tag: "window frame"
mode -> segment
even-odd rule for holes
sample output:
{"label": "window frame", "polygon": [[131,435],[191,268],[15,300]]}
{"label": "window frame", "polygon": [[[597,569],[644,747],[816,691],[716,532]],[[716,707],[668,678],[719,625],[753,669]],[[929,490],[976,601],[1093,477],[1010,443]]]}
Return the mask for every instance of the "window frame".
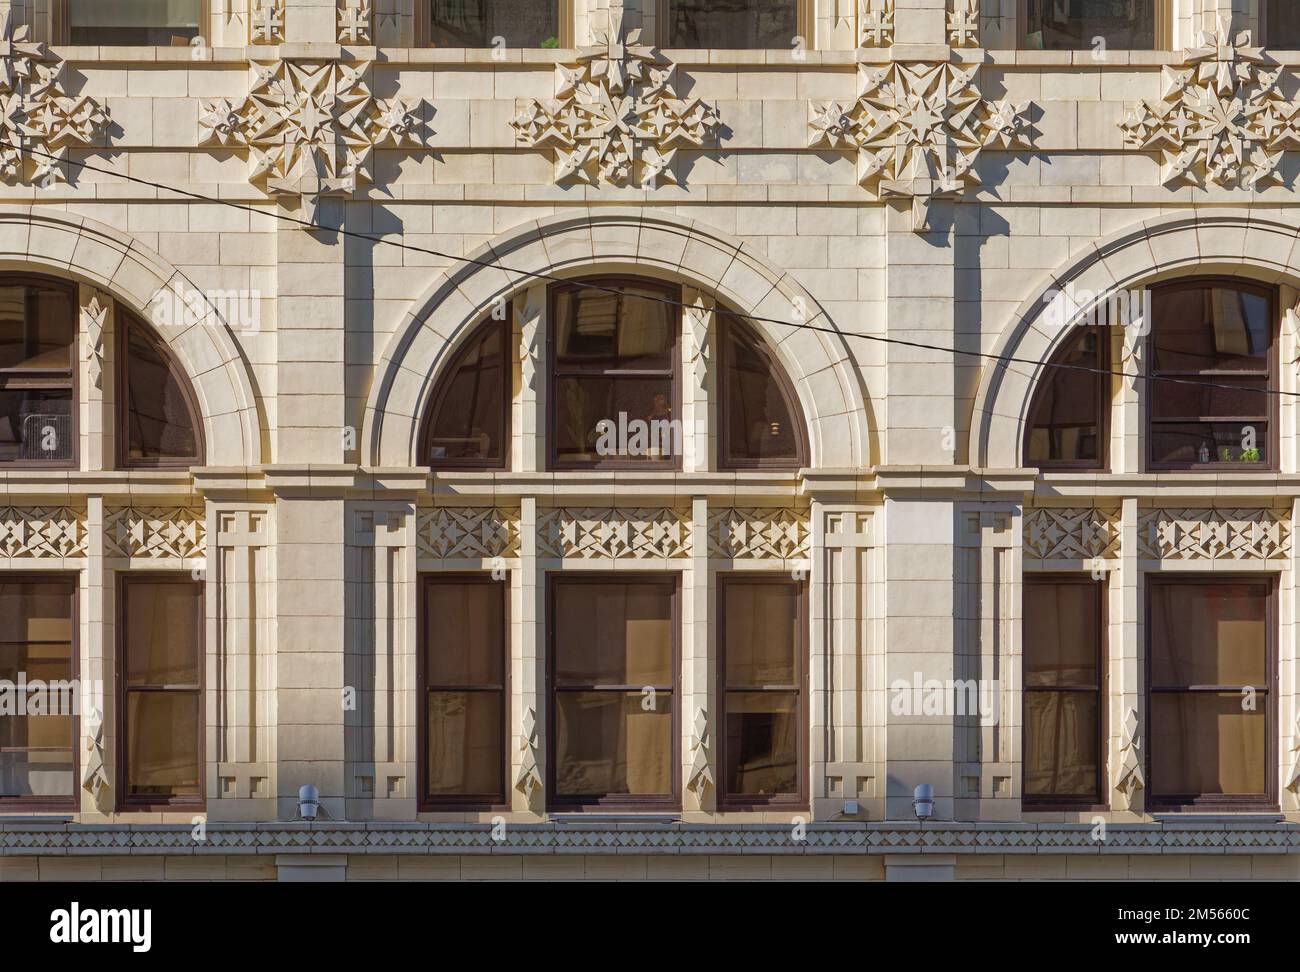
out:
{"label": "window frame", "polygon": [[[432,0],[415,0],[415,47],[422,49],[461,50],[491,50],[490,47],[459,48],[451,47],[434,48],[432,44]],[[575,0],[549,0],[557,4],[558,46],[554,50],[570,50],[576,48],[575,31]],[[552,50],[547,48],[520,48],[524,50]]]}
{"label": "window frame", "polygon": [[[1154,29],[1155,37],[1154,47],[1149,50],[1157,52],[1167,52],[1173,50],[1173,19],[1171,5],[1171,0],[1156,0],[1155,21]],[[1024,51],[1039,51],[1040,49],[1027,47],[1029,10],[1027,0],[1017,0],[1017,49]],[[1085,51],[1090,48],[1080,48]]]}
{"label": "window frame", "polygon": [[[717,379],[712,383],[718,398],[717,464],[720,471],[750,470],[795,471],[810,465],[807,422],[794,385],[773,351],[762,338],[737,315],[719,308],[715,313],[719,351],[717,358]],[[752,351],[763,358],[785,397],[795,429],[796,453],[795,458],[734,458],[729,453],[730,434],[733,418],[727,384],[732,362],[732,340],[743,339]]]}
{"label": "window frame", "polygon": [[[208,764],[207,729],[207,701],[206,584],[193,580],[188,573],[143,571],[116,571],[115,673],[116,735],[115,799],[117,812],[138,812],[206,809]],[[134,583],[149,584],[170,584],[189,587],[197,591],[198,685],[198,796],[162,800],[152,797],[130,797],[127,792],[129,773],[127,746],[128,732],[128,694],[126,655],[129,637],[126,608],[128,588]],[[165,689],[151,688],[142,691],[170,691]],[[173,691],[192,692],[196,689],[187,689]]]}
{"label": "window frame", "polygon": [[[749,51],[792,50],[792,47],[776,48],[680,48],[672,46],[669,27],[670,0],[654,0],[656,19],[656,46],[663,49],[682,50],[716,50]],[[796,25],[797,35],[805,39],[805,50],[816,50],[815,9],[815,0],[792,0],[796,5]]]}
{"label": "window frame", "polygon": [[[80,577],[78,573],[53,572],[6,572],[0,573],[0,584],[45,584],[63,582],[70,586],[71,660],[71,675],[76,693],[75,704],[80,705],[82,698],[80,679]],[[71,751],[73,792],[66,798],[54,799],[44,796],[0,797],[0,813],[11,811],[47,811],[78,812],[80,808],[81,782],[81,715],[75,708],[71,715],[72,735]],[[53,751],[46,747],[35,749],[14,747],[13,751]]]}
{"label": "window frame", "polygon": [[[50,14],[51,22],[51,35],[54,39],[53,44],[59,46],[72,46],[71,35],[71,8],[68,0],[51,0]],[[198,37],[206,39],[211,33],[212,0],[199,0],[198,27]],[[179,47],[179,45],[96,45],[110,49],[118,49],[143,46],[150,47]]]}
{"label": "window frame", "polygon": [[[808,582],[791,580],[784,575],[773,576],[763,573],[739,572],[720,572],[717,577],[716,598],[716,665],[714,734],[717,783],[715,789],[717,811],[773,810],[778,812],[807,810],[810,806],[811,753],[810,748],[810,677],[811,671],[809,599]],[[769,692],[787,694],[794,690],[798,696],[798,723],[799,791],[794,794],[773,794],[766,797],[754,794],[728,794],[726,773],[727,762],[726,697],[728,691],[755,693]],[[728,589],[734,586],[760,586],[794,588],[798,590],[799,638],[796,654],[799,669],[795,688],[785,687],[729,688],[726,676],[726,597]]]}
{"label": "window frame", "polygon": [[[417,686],[419,702],[417,716],[418,812],[434,812],[451,810],[468,811],[496,811],[510,809],[509,768],[511,764],[510,733],[511,711],[511,656],[510,577],[499,581],[481,572],[456,572],[422,571],[419,576],[419,650],[417,654]],[[427,589],[439,583],[469,584],[502,587],[502,683],[497,689],[478,686],[433,686],[428,683],[427,656],[431,626],[427,606]],[[428,791],[428,697],[431,691],[461,691],[494,692],[501,696],[501,762],[499,766],[499,791],[494,794],[430,795]]]}
{"label": "window frame", "polygon": [[[1022,462],[1029,468],[1036,468],[1042,472],[1108,471],[1110,467],[1112,409],[1114,405],[1111,336],[1111,327],[1081,324],[1071,329],[1072,333],[1056,350],[1045,366],[1043,374],[1036,383],[1026,413],[1021,448]],[[1056,373],[1055,368],[1066,353],[1072,349],[1074,342],[1086,336],[1091,331],[1095,332],[1099,343],[1098,367],[1104,374],[1093,375],[1097,390],[1097,406],[1096,419],[1099,441],[1098,460],[1030,460],[1029,455],[1030,439],[1035,428],[1033,420],[1040,393],[1044,392]]]}
{"label": "window frame", "polygon": [[[207,451],[202,418],[190,377],[167,345],[140,316],[131,312],[115,301],[116,347],[115,377],[116,387],[114,446],[117,468],[125,470],[138,469],[185,469],[206,464]],[[196,454],[191,457],[134,458],[129,455],[130,421],[131,408],[129,395],[130,369],[130,332],[133,326],[177,378],[190,418],[195,440]]]}
{"label": "window frame", "polygon": [[[1195,380],[1198,376],[1208,382],[1227,381],[1244,378],[1258,378],[1263,372],[1160,371],[1157,364],[1156,339],[1159,318],[1153,307],[1160,293],[1222,286],[1267,298],[1269,302],[1269,319],[1271,334],[1266,381],[1268,414],[1264,417],[1156,418],[1154,404],[1156,380],[1144,382],[1146,399],[1143,409],[1144,456],[1147,472],[1202,472],[1214,474],[1230,471],[1257,474],[1277,473],[1280,468],[1280,411],[1277,393],[1280,387],[1280,296],[1278,288],[1245,278],[1221,276],[1194,276],[1174,280],[1150,286],[1152,309],[1151,327],[1147,337],[1146,374],[1154,379],[1164,376]],[[1207,463],[1159,462],[1154,458],[1155,430],[1158,424],[1192,424],[1196,423],[1247,424],[1262,421],[1268,424],[1267,461],[1258,463],[1224,462],[1216,458]]]}
{"label": "window frame", "polygon": [[[1093,579],[1089,574],[1059,571],[1044,572],[1026,571],[1021,579],[1025,589],[1032,585],[1048,586],[1069,585],[1088,586],[1093,588],[1097,603],[1095,619],[1097,633],[1096,656],[1097,685],[1094,689],[1067,687],[1029,688],[1025,676],[1023,633],[1022,629],[1020,690],[1021,746],[1021,799],[1022,813],[1061,812],[1104,812],[1110,809],[1105,797],[1109,768],[1108,729],[1110,676],[1108,626],[1109,619],[1108,602],[1109,588],[1107,579]],[[1096,751],[1098,764],[1094,790],[1095,800],[1082,799],[1074,795],[1028,795],[1024,783],[1028,768],[1025,756],[1029,731],[1027,699],[1031,692],[1074,693],[1094,692],[1097,699]],[[1021,619],[1025,617],[1024,594],[1022,590]]]}
{"label": "window frame", "polygon": [[[680,422],[682,414],[682,388],[683,376],[682,353],[684,303],[681,284],[656,278],[624,274],[579,277],[549,285],[547,296],[547,353],[546,448],[548,472],[608,470],[632,470],[644,472],[680,472],[684,463],[681,452],[667,460],[638,459],[629,457],[596,458],[588,461],[559,460],[558,424],[559,414],[557,388],[561,378],[616,376],[653,378],[663,376],[663,370],[647,369],[619,371],[572,368],[561,374],[557,367],[558,299],[563,292],[587,290],[593,286],[613,289],[629,286],[658,291],[674,310],[673,343],[668,352],[671,365],[670,381],[673,418]],[[688,432],[685,423],[681,422],[683,439]]]}
{"label": "window frame", "polygon": [[[681,720],[682,716],[682,576],[679,572],[583,571],[546,571],[546,664],[545,668],[546,742],[546,809],[548,813],[566,813],[632,811],[680,812],[682,808]],[[557,591],[563,585],[611,584],[652,584],[670,589],[672,612],[672,697],[673,705],[669,761],[671,770],[671,794],[640,795],[631,794],[559,796],[556,780],[558,732],[558,695],[556,671]],[[596,688],[568,685],[566,691],[602,691],[620,695],[641,691],[645,686],[603,686]]]}
{"label": "window frame", "polygon": [[1260,23],[1263,46],[1279,50],[1300,50],[1300,43],[1293,47],[1279,47],[1274,41],[1274,35],[1277,29],[1276,21],[1279,11],[1279,0],[1262,0],[1260,18]]}
{"label": "window frame", "polygon": [[1213,574],[1172,572],[1149,574],[1145,577],[1144,616],[1144,701],[1148,728],[1153,717],[1153,696],[1161,692],[1172,694],[1222,694],[1226,692],[1240,692],[1243,686],[1155,686],[1152,679],[1153,598],[1157,589],[1170,586],[1211,585],[1225,583],[1259,585],[1265,589],[1265,664],[1267,677],[1265,719],[1265,751],[1266,789],[1264,794],[1222,795],[1160,794],[1156,788],[1153,753],[1154,732],[1149,730],[1144,760],[1147,785],[1146,808],[1148,812],[1165,813],[1234,812],[1280,812],[1277,763],[1278,755],[1279,633],[1278,577],[1272,575],[1253,573]]}
{"label": "window frame", "polygon": [[[506,319],[499,321],[489,318],[477,325],[455,350],[441,370],[423,417],[418,440],[420,463],[435,472],[476,471],[488,470],[510,471],[512,458],[513,366],[513,301],[506,301]],[[465,358],[494,325],[501,330],[501,364],[503,379],[503,390],[501,406],[500,440],[502,444],[501,459],[462,459],[434,461],[429,455],[435,417],[442,407],[450,390],[450,384]]]}
{"label": "window frame", "polygon": [[[32,286],[47,287],[65,291],[70,300],[73,313],[73,334],[70,349],[69,380],[66,385],[58,384],[53,380],[39,380],[27,386],[34,391],[70,391],[69,428],[73,443],[72,456],[68,459],[26,459],[0,460],[0,471],[12,469],[79,470],[80,466],[81,346],[82,331],[80,316],[81,306],[78,285],[73,281],[38,273],[0,272],[0,286]],[[0,370],[0,390],[10,390],[5,380],[8,370]]]}

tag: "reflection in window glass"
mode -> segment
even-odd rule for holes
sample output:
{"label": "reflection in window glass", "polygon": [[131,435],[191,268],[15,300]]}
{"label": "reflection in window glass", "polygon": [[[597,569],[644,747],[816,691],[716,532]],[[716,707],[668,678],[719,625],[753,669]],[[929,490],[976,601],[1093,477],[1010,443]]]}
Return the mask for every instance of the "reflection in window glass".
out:
{"label": "reflection in window glass", "polygon": [[723,466],[756,465],[797,467],[802,461],[801,414],[778,370],[778,366],[750,331],[734,318],[724,317],[721,332],[724,345],[722,358],[723,454],[720,458]]}
{"label": "reflection in window glass", "polygon": [[1267,8],[1265,16],[1265,41],[1269,47],[1289,50],[1300,49],[1300,4],[1293,0],[1265,0]]}
{"label": "reflection in window glass", "polygon": [[0,462],[71,462],[76,449],[73,408],[74,363],[76,331],[76,313],[72,287],[28,279],[0,278]]}
{"label": "reflection in window glass", "polygon": [[551,644],[554,718],[553,763],[555,801],[571,805],[631,802],[667,802],[674,799],[674,711],[676,688],[676,582],[646,579],[613,580],[556,578],[552,591],[554,619]]}
{"label": "reflection in window glass", "polygon": [[759,49],[792,49],[799,34],[798,0],[667,0],[668,36],[667,46],[676,48]]}
{"label": "reflection in window glass", "polygon": [[1182,804],[1228,798],[1266,799],[1271,777],[1266,741],[1270,733],[1272,700],[1270,583],[1262,582],[1179,581],[1153,578],[1149,589],[1148,644],[1150,655],[1150,798],[1161,803]]}
{"label": "reflection in window glass", "polygon": [[68,0],[70,42],[75,45],[98,46],[184,46],[200,35],[199,23],[202,0]]}
{"label": "reflection in window glass", "polygon": [[73,604],[76,593],[76,581],[59,578],[36,581],[8,581],[0,584],[0,680],[9,684],[41,682],[50,687],[39,707],[24,705],[24,712],[7,711],[0,715],[0,800],[16,800],[32,803],[72,802],[75,797],[75,718],[74,653]]}
{"label": "reflection in window glass", "polygon": [[1160,0],[1041,0],[1027,0],[1025,35],[1025,47],[1032,49],[1061,50],[1085,50],[1099,48],[1102,42],[1107,49],[1126,50],[1152,50],[1157,48],[1157,7]]}
{"label": "reflection in window glass", "polygon": [[1054,367],[1045,371],[1031,409],[1025,448],[1025,462],[1043,468],[1055,466],[1085,468],[1099,468],[1103,461],[1103,409],[1109,405],[1109,377],[1098,372],[1106,371],[1105,330],[1090,327],[1081,329],[1053,360]]}
{"label": "reflection in window glass", "polygon": [[429,465],[439,468],[503,467],[506,461],[508,400],[510,376],[507,349],[511,314],[507,305],[505,320],[486,322],[469,341],[460,356],[441,378],[432,400],[432,407],[426,428],[426,454]]}
{"label": "reflection in window glass", "polygon": [[143,325],[128,318],[125,398],[126,420],[126,461],[184,460],[199,461],[198,439],[185,381],[171,361],[145,333]]}
{"label": "reflection in window glass", "polygon": [[431,44],[436,47],[455,47],[554,48],[559,47],[558,0],[431,0]]}

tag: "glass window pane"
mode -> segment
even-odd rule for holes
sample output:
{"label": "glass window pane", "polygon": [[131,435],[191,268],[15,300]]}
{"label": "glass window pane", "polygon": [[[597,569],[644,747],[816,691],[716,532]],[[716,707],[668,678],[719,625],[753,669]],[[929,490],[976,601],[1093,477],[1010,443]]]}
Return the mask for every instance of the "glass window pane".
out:
{"label": "glass window pane", "polygon": [[169,361],[165,360],[152,341],[143,336],[140,324],[128,324],[128,385],[127,392],[128,458],[133,459],[197,459],[197,443],[189,402],[181,378]]}
{"label": "glass window pane", "polygon": [[49,371],[70,373],[74,359],[74,345],[76,333],[76,314],[71,293],[66,288],[17,283],[0,287],[0,368],[24,372]]}
{"label": "glass window pane", "polygon": [[556,792],[559,796],[667,795],[672,792],[673,733],[672,696],[667,692],[656,693],[652,710],[644,709],[642,693],[560,691],[555,694],[556,716],[555,763]]}
{"label": "glass window pane", "polygon": [[[70,642],[72,638],[72,597],[76,589],[68,582],[51,581],[47,582],[0,582],[0,642],[52,641],[57,642]],[[0,670],[0,678],[7,677]]]}
{"label": "glass window pane", "polygon": [[724,587],[726,684],[728,688],[798,685],[800,678],[798,655],[801,647],[800,622],[801,589],[798,584],[748,583],[730,583]]}
{"label": "glass window pane", "polygon": [[54,799],[65,799],[74,797],[76,792],[73,765],[73,754],[70,747],[67,751],[13,752],[0,752],[0,798],[44,797]]}
{"label": "glass window pane", "polygon": [[431,686],[500,686],[504,679],[505,597],[506,585],[502,583],[459,582],[439,579],[426,587],[426,629],[428,636],[426,659],[426,683]]}
{"label": "glass window pane", "polygon": [[756,339],[735,323],[729,322],[724,331],[726,342],[723,401],[726,408],[727,460],[744,461],[780,459],[799,460],[800,443],[795,414],[784,384],[774,372],[775,364],[755,346]]}
{"label": "glass window pane", "polygon": [[1267,687],[1268,590],[1264,585],[1216,582],[1201,584],[1152,584],[1150,600],[1151,675],[1153,687],[1226,685]]}
{"label": "glass window pane", "polygon": [[1153,794],[1176,795],[1262,795],[1267,791],[1268,771],[1266,740],[1268,721],[1264,704],[1254,711],[1243,710],[1241,694],[1175,693],[1154,693],[1151,698],[1151,788]]}
{"label": "glass window pane", "polygon": [[555,663],[557,684],[591,685],[671,686],[673,682],[673,588],[663,584],[627,583],[560,583],[555,586]]}
{"label": "glass window pane", "polygon": [[1152,333],[1153,363],[1158,372],[1183,371],[1268,371],[1273,329],[1270,299],[1257,293],[1219,286],[1206,285],[1157,288],[1152,299],[1154,321]]}
{"label": "glass window pane", "polygon": [[798,0],[668,0],[668,46],[680,48],[791,49],[798,34]]}
{"label": "glass window pane", "polygon": [[1024,610],[1022,644],[1024,681],[1025,687],[1094,687],[1099,685],[1098,663],[1100,651],[1099,611],[1100,587],[1096,582],[1032,582],[1027,580],[1024,586]]}
{"label": "glass window pane", "polygon": [[554,48],[559,47],[558,0],[428,0],[431,4],[431,44],[436,47],[494,47],[493,38],[500,37],[505,48]]}
{"label": "glass window pane", "polygon": [[503,692],[438,692],[428,693],[427,790],[430,796],[480,795],[491,796],[499,795],[502,788],[504,759],[503,742]]}
{"label": "glass window pane", "polygon": [[1151,458],[1156,463],[1200,464],[1215,463],[1239,463],[1245,466],[1269,463],[1269,425],[1261,421],[1222,423],[1173,423],[1160,421],[1151,423]]}
{"label": "glass window pane", "polygon": [[1300,5],[1293,0],[1267,0],[1269,9],[1266,40],[1268,47],[1280,49],[1300,49]]}
{"label": "glass window pane", "polygon": [[126,663],[128,684],[134,687],[197,685],[200,678],[200,643],[199,588],[197,584],[163,582],[158,584],[132,579],[126,586]]}
{"label": "glass window pane", "polygon": [[462,461],[503,461],[505,454],[505,417],[509,381],[505,351],[506,325],[494,321],[484,326],[442,380],[435,394],[428,441],[429,460],[432,465],[447,465]]}
{"label": "glass window pane", "polygon": [[72,391],[9,390],[0,392],[0,461],[41,461],[62,462],[75,458],[75,444],[72,425]]}
{"label": "glass window pane", "polygon": [[200,0],[68,0],[71,29],[71,43],[79,45],[135,45],[152,46],[185,45],[199,34]]}
{"label": "glass window pane", "polygon": [[1031,49],[1064,50],[1084,50],[1096,47],[1096,38],[1102,38],[1107,48],[1121,50],[1150,50],[1156,48],[1156,5],[1159,0],[1027,0],[1026,46]]}
{"label": "glass window pane", "polygon": [[1031,410],[1026,447],[1026,461],[1035,464],[1062,462],[1100,464],[1103,453],[1102,435],[1099,423],[1100,408],[1109,379],[1104,376],[1072,368],[1104,370],[1101,348],[1102,333],[1098,328],[1082,329],[1055,359],[1054,363],[1072,367],[1050,369],[1043,376]]}
{"label": "glass window pane", "polygon": [[1097,798],[1099,718],[1097,692],[1074,692],[1025,691],[1024,760],[1024,792],[1026,796],[1076,797],[1089,800]]}
{"label": "glass window pane", "polygon": [[1237,379],[1215,378],[1212,384],[1200,385],[1187,383],[1157,382],[1152,384],[1152,416],[1158,419],[1177,418],[1181,419],[1211,417],[1264,417],[1269,414],[1271,402],[1267,390],[1267,379]]}
{"label": "glass window pane", "polygon": [[[601,289],[560,290],[556,297],[556,360],[562,369],[671,370],[674,365],[672,352],[675,345],[679,308],[665,301],[669,295],[660,289],[624,284],[594,281]],[[620,293],[607,293],[616,288]]]}
{"label": "glass window pane", "polygon": [[200,699],[198,692],[128,692],[126,702],[127,796],[160,798],[195,797],[200,794],[200,765],[199,732]]}
{"label": "glass window pane", "polygon": [[799,793],[800,716],[799,695],[791,692],[726,692],[725,697],[726,764],[724,770],[728,796],[794,794]]}
{"label": "glass window pane", "polygon": [[671,378],[583,378],[558,378],[555,382],[556,457],[561,462],[588,463],[609,459],[630,461],[661,462],[681,453],[681,435],[673,414],[673,390]]}

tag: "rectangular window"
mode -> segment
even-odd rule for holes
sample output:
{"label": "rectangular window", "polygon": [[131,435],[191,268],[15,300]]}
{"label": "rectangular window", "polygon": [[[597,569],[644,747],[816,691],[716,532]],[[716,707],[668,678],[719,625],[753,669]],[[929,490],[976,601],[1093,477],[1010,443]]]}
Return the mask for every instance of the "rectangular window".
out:
{"label": "rectangular window", "polygon": [[204,0],[65,0],[64,21],[67,28],[64,34],[71,44],[85,46],[186,46],[205,32],[199,28],[205,21],[207,7]]}
{"label": "rectangular window", "polygon": [[1157,50],[1166,47],[1169,31],[1167,0],[1021,0],[1022,48],[1037,50]]}
{"label": "rectangular window", "polygon": [[1249,286],[1234,280],[1202,280],[1175,283],[1153,289],[1150,370],[1155,377],[1166,379],[1148,383],[1149,463],[1153,469],[1200,469],[1267,470],[1276,468],[1275,427],[1276,396],[1271,393],[1277,386],[1275,336],[1277,329],[1276,295],[1272,289]]}
{"label": "rectangular window", "polygon": [[153,575],[119,576],[120,591],[119,610],[119,764],[121,801],[126,805],[159,806],[202,803],[204,794],[203,615],[202,584],[183,577]]}
{"label": "rectangular window", "polygon": [[718,790],[719,806],[735,809],[769,805],[806,805],[807,745],[807,626],[804,585],[793,581],[732,576],[719,579],[719,609],[721,621],[718,687],[719,763],[722,771]]}
{"label": "rectangular window", "polygon": [[803,48],[810,47],[807,15],[812,3],[798,0],[730,0],[722,4],[714,0],[660,0],[658,12],[662,41],[661,46],[673,48],[704,49],[722,49],[793,50],[799,43],[798,38],[804,38]]}
{"label": "rectangular window", "polygon": [[637,575],[618,577],[552,577],[549,664],[551,684],[549,791],[554,809],[578,809],[616,806],[671,809],[679,805],[678,784],[680,769],[676,707],[679,621],[676,578]]}
{"label": "rectangular window", "polygon": [[427,4],[429,46],[458,48],[551,49],[569,46],[567,24],[571,10],[571,3],[564,0],[424,0]]}
{"label": "rectangular window", "polygon": [[630,467],[656,466],[680,469],[683,431],[679,418],[678,353],[681,289],[642,281],[602,278],[583,281],[583,286],[558,286],[551,293],[552,427],[552,462],[556,468]]}
{"label": "rectangular window", "polygon": [[80,701],[77,689],[76,582],[73,578],[5,576],[0,582],[0,679],[13,687],[24,681],[29,688],[22,701],[22,711],[0,712],[0,804],[21,807],[75,808],[77,800],[77,744],[78,720],[75,707]]}
{"label": "rectangular window", "polygon": [[1275,750],[1275,612],[1272,580],[1158,577],[1148,581],[1147,639],[1149,752],[1148,805],[1169,808],[1204,807],[1276,809]]}
{"label": "rectangular window", "polygon": [[419,677],[423,695],[422,724],[424,782],[422,803],[431,807],[480,805],[497,806],[506,803],[507,664],[507,583],[482,576],[427,576],[424,581],[423,630]]}
{"label": "rectangular window", "polygon": [[39,278],[0,276],[0,463],[70,467],[76,464],[75,387],[75,359],[77,332],[77,311],[73,288]]}
{"label": "rectangular window", "polygon": [[1022,638],[1023,674],[1023,804],[1027,807],[1092,807],[1102,803],[1104,700],[1104,583],[1077,577],[1029,575],[1025,577]]}
{"label": "rectangular window", "polygon": [[1300,49],[1300,4],[1293,0],[1264,0],[1264,40],[1268,47],[1278,49],[1291,50]]}

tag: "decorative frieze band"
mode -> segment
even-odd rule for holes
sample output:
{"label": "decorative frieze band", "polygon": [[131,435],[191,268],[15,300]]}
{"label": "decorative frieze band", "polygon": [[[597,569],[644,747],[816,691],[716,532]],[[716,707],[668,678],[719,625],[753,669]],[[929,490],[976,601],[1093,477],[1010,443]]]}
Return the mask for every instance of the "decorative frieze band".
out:
{"label": "decorative frieze band", "polygon": [[420,511],[417,516],[417,549],[419,558],[445,559],[486,559],[518,556],[520,510],[491,507],[441,507]]}
{"label": "decorative frieze band", "polygon": [[555,508],[538,512],[538,554],[544,557],[561,558],[668,559],[689,557],[692,553],[690,511],[667,508]]}
{"label": "decorative frieze band", "polygon": [[810,530],[807,512],[788,508],[727,508],[710,512],[708,523],[709,556],[718,558],[731,559],[787,560],[808,557],[810,550]]}
{"label": "decorative frieze band", "polygon": [[88,541],[85,511],[66,507],[34,508],[0,507],[0,556],[11,559],[46,559],[85,558],[88,552]]}
{"label": "decorative frieze band", "polygon": [[1226,561],[1273,560],[1287,559],[1291,549],[1291,525],[1288,511],[1267,509],[1206,509],[1152,509],[1144,511],[1139,515],[1138,534],[1139,556],[1144,559]]}
{"label": "decorative frieze band", "polygon": [[153,508],[126,507],[106,510],[104,530],[105,554],[110,557],[150,559],[185,559],[205,556],[206,540],[206,523],[204,510],[179,507]]}
{"label": "decorative frieze band", "polygon": [[1023,523],[1024,551],[1026,556],[1044,560],[1086,560],[1115,558],[1119,556],[1121,536],[1118,511],[1113,512],[1094,508],[1029,508],[1024,511]]}

